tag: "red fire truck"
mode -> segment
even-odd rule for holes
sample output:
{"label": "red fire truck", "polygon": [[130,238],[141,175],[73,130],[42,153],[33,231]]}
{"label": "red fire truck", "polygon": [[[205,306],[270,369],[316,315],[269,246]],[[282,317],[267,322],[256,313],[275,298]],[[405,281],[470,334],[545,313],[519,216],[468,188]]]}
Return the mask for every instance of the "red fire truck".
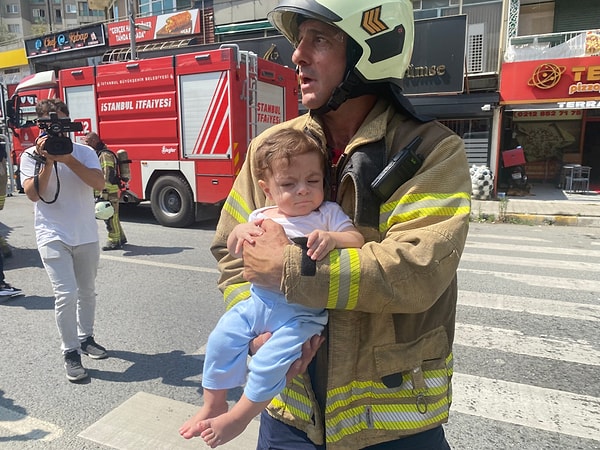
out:
{"label": "red fire truck", "polygon": [[121,149],[127,152],[130,162],[131,177],[120,199],[127,204],[150,200],[153,215],[161,225],[173,227],[186,227],[196,221],[214,217],[225,199],[244,160],[248,143],[256,135],[272,125],[297,116],[298,112],[298,86],[295,72],[291,69],[257,57],[254,53],[240,50],[234,45],[224,45],[220,49],[94,66],[60,70],[57,80],[53,72],[42,72],[26,78],[17,87],[7,109],[14,138],[13,146],[17,154],[32,145],[39,131],[35,125],[35,103],[41,99],[59,97],[67,103],[72,121],[83,122],[83,131],[74,133],[73,140],[81,142],[88,131],[96,131],[109,148],[116,152]]}

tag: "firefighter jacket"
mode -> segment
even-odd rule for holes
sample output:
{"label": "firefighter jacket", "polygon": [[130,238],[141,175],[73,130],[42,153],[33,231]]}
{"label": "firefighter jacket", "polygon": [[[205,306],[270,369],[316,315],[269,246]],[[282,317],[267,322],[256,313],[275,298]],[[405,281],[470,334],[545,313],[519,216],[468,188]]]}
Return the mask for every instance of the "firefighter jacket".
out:
{"label": "firefighter jacket", "polygon": [[120,183],[118,173],[118,161],[115,154],[105,146],[100,150],[95,151],[98,155],[101,167],[105,180],[105,186],[102,192],[97,194],[106,200],[110,200],[112,202],[117,201],[118,203],[120,188]]}
{"label": "firefighter jacket", "polygon": [[[386,100],[380,99],[347,146],[332,175],[331,184],[337,186],[336,199],[366,238],[362,249],[336,249],[316,265],[316,274],[303,271],[302,249],[296,245],[286,246],[281,288],[289,302],[330,310],[325,342],[320,348],[309,372],[296,377],[268,406],[271,415],[306,432],[316,444],[326,443],[328,449],[357,449],[431,429],[447,421],[451,401],[452,353],[457,295],[456,273],[467,236],[470,213],[470,176],[462,140],[436,121],[421,123],[399,113]],[[246,161],[224,205],[211,249],[221,271],[220,286],[228,307],[248,297],[249,284],[242,278],[243,262],[228,255],[226,247],[227,236],[236,224],[246,221],[251,211],[266,204],[265,197],[256,182],[254,152],[264,137],[282,127],[304,129],[325,143],[324,131],[316,118],[305,115],[268,129],[251,143]],[[397,151],[416,136],[421,136],[423,140],[419,148],[426,157],[418,172],[395,191],[390,198],[379,203],[370,192],[370,182]]]}

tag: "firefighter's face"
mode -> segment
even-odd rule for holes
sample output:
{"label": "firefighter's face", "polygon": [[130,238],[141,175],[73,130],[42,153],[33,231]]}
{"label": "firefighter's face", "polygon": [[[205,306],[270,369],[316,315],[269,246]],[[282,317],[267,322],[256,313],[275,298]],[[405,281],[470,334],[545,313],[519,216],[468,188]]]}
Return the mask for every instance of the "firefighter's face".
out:
{"label": "firefighter's face", "polygon": [[310,109],[316,109],[324,105],[329,99],[335,88],[342,82],[346,66],[346,46],[347,36],[337,28],[316,20],[306,20],[299,25],[298,44],[292,55],[292,61],[298,66],[303,105]]}
{"label": "firefighter's face", "polygon": [[324,178],[322,156],[316,152],[312,152],[295,156],[289,161],[284,158],[273,161],[271,172],[266,180],[259,180],[259,184],[269,199],[277,205],[280,213],[287,216],[298,216],[305,215],[318,208],[324,199]]}

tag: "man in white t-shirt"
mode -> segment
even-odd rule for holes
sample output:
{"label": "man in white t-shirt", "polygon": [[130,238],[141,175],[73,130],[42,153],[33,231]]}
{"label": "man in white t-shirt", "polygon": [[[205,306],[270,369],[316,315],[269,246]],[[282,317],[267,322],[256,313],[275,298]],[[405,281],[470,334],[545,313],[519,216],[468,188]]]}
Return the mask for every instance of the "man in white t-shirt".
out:
{"label": "man in white t-shirt", "polygon": [[82,365],[80,352],[94,359],[107,358],[106,349],[94,341],[94,326],[96,301],[95,282],[100,254],[97,223],[94,212],[94,189],[101,190],[104,186],[104,180],[96,153],[90,147],[72,142],[63,131],[61,119],[68,118],[69,112],[66,104],[58,99],[50,99],[38,102],[36,109],[41,130],[48,129],[48,135],[44,131],[36,141],[36,146],[26,150],[20,161],[20,175],[23,188],[28,198],[35,203],[34,218],[37,246],[43,263],[52,284],[55,297],[55,317],[61,339],[67,380],[78,381],[89,376]]}

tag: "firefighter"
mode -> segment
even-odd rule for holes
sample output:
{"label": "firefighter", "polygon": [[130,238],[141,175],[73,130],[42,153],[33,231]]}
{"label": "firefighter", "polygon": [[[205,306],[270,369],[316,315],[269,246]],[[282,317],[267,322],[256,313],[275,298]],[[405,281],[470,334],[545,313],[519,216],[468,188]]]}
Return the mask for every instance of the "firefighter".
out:
{"label": "firefighter", "polygon": [[[303,355],[289,371],[290,382],[262,413],[257,448],[350,450],[361,449],[450,449],[442,426],[448,419],[452,396],[453,352],[457,295],[457,272],[469,225],[471,181],[462,139],[438,122],[419,117],[401,91],[401,83],[411,58],[414,36],[414,18],[410,0],[280,0],[268,19],[296,47],[291,58],[297,66],[303,103],[309,113],[268,129],[251,142],[245,162],[222,209],[211,249],[221,272],[219,285],[228,308],[248,297],[250,283],[284,292],[287,302],[329,310],[329,322],[322,336],[315,336],[305,344]],[[266,220],[253,245],[245,244],[242,260],[227,253],[227,237],[237,224],[248,220],[248,212],[269,203],[257,185],[255,152],[271,134],[288,127],[304,130],[321,141],[331,157],[330,199],[338,202],[364,236],[366,244],[360,249],[334,249],[323,261],[311,262],[302,246],[289,243],[279,224]],[[403,149],[417,137],[417,141],[415,155]],[[370,187],[383,175],[377,191]]]}
{"label": "firefighter", "polygon": [[108,200],[111,204],[114,210],[114,214],[108,219],[104,220],[108,233],[108,239],[102,250],[106,251],[122,249],[127,242],[127,240],[119,219],[119,199],[121,184],[121,179],[119,169],[119,162],[115,154],[109,149],[95,132],[89,132],[85,137],[85,143],[94,149],[98,155],[106,183],[104,189],[97,196],[104,200]]}

